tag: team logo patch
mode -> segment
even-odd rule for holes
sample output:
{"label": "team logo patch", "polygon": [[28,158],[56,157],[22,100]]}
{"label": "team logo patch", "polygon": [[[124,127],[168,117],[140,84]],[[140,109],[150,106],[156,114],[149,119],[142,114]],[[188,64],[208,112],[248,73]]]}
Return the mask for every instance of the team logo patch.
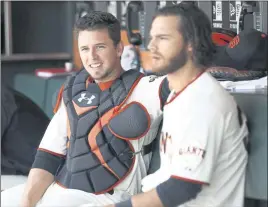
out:
{"label": "team logo patch", "polygon": [[161,152],[166,153],[167,149],[167,142],[171,142],[172,144],[172,140],[170,135],[166,132],[167,133],[162,132],[161,137],[160,141],[161,139],[160,148]]}
{"label": "team logo patch", "polygon": [[198,147],[195,145],[189,145],[187,146],[178,148],[177,152],[175,153],[176,159],[182,165],[180,166],[184,168],[184,170],[190,171],[194,171],[201,163],[205,156],[206,152],[205,150],[200,147]]}
{"label": "team logo patch", "polygon": [[77,105],[81,107],[96,106],[98,104],[98,100],[99,100],[98,94],[93,94],[88,92],[88,91],[84,91],[80,93],[74,97],[74,101]]}
{"label": "team logo patch", "polygon": [[150,75],[149,78],[149,82],[153,82],[158,78],[160,77],[155,75]]}
{"label": "team logo patch", "polygon": [[193,155],[198,156],[202,158],[204,158],[205,154],[205,150],[198,147],[193,146],[189,146],[185,148],[179,148],[179,155]]}

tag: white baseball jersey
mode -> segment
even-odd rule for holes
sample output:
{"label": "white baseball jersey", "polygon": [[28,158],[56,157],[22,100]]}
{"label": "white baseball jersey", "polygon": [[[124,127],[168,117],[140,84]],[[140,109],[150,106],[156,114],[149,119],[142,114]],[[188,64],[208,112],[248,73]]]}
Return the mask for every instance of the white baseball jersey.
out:
{"label": "white baseball jersey", "polygon": [[164,119],[160,144],[161,165],[160,169],[153,174],[146,177],[143,181],[143,191],[148,191],[171,177],[182,180],[202,184],[202,189],[196,198],[180,206],[181,207],[243,207],[245,175],[247,160],[247,153],[243,141],[248,135],[245,116],[242,113],[242,125],[240,125],[237,107],[235,100],[212,76],[205,72],[193,82],[187,86],[184,90],[177,94],[171,93],[164,108]]}
{"label": "white baseball jersey", "polygon": [[[150,116],[151,120],[151,124],[150,129],[146,135],[140,139],[130,141],[132,144],[136,152],[140,151],[144,145],[151,143],[156,136],[158,131],[159,125],[162,119],[162,112],[160,108],[160,100],[158,88],[161,83],[163,78],[157,78],[152,81],[152,77],[144,77],[139,82],[126,102],[125,105],[130,103],[134,101],[141,103],[147,110]],[[52,119],[42,140],[40,144],[39,149],[46,151],[52,154],[61,155],[66,155],[67,127],[67,115],[65,107],[62,102],[59,109]],[[114,188],[114,191],[123,191],[128,193],[131,195],[141,192],[141,182],[142,178],[146,176],[150,161],[152,152],[147,155],[143,156],[139,152],[136,156],[136,161],[133,168],[131,173],[126,177],[124,181]]]}

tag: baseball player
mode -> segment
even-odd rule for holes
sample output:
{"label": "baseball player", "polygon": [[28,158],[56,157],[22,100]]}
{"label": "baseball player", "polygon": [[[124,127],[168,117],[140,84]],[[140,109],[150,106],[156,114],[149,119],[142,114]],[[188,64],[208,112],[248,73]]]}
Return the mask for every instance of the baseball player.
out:
{"label": "baseball player", "polygon": [[164,101],[155,88],[159,88],[162,78],[143,77],[143,74],[136,70],[123,71],[120,60],[123,50],[123,46],[120,40],[120,23],[113,15],[103,12],[91,12],[79,19],[76,25],[78,36],[78,46],[84,69],[69,77],[60,92],[54,116],[45,133],[40,145],[26,184],[6,190],[1,193],[1,206],[19,206],[26,207],[41,206],[45,207],[76,206],[86,204],[90,206],[102,206],[115,203],[129,199],[131,195],[141,192],[141,180],[146,176],[151,156],[153,140],[156,138],[162,117],[161,105]]}
{"label": "baseball player", "polygon": [[243,207],[246,165],[248,157],[244,141],[248,135],[245,116],[239,109],[233,97],[209,74],[204,70],[210,66],[213,49],[211,37],[211,25],[206,15],[195,5],[183,2],[177,5],[161,8],[157,13],[153,21],[150,33],[151,39],[149,47],[152,57],[152,71],[168,75],[163,81],[172,90],[164,107],[164,112],[162,134],[160,142],[160,148],[161,164],[159,170],[152,174],[145,177],[142,182],[142,189],[144,193],[134,196],[130,199],[115,205],[117,207],[160,207],[164,206],[169,207],[177,206],[184,207]]}

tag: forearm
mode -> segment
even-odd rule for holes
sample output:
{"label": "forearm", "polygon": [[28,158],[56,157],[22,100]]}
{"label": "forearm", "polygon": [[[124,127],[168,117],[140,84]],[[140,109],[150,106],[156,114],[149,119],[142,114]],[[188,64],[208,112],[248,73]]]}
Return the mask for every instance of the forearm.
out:
{"label": "forearm", "polygon": [[64,105],[63,100],[59,109],[52,119],[44,135],[37,151],[33,165],[28,177],[28,180],[26,184],[21,203],[21,206],[26,207],[31,207],[35,206],[42,197],[48,188],[53,182],[58,169],[64,163],[65,159],[66,152],[67,122],[67,114]]}
{"label": "forearm", "polygon": [[194,199],[201,190],[202,185],[181,180],[171,177],[166,181],[160,184],[154,189],[146,193],[141,194],[134,196],[130,200],[116,204],[115,206],[118,207],[160,207],[164,206],[169,207],[174,207],[182,204],[192,199]]}
{"label": "forearm", "polygon": [[114,205],[109,205],[105,207],[164,207],[157,193],[156,189],[154,189],[148,192],[139,194],[131,197],[131,199],[124,202],[118,203]]}
{"label": "forearm", "polygon": [[157,189],[154,189],[148,192],[136,195],[131,198],[132,206],[135,207],[162,207],[164,206],[161,201],[156,190]]}
{"label": "forearm", "polygon": [[23,207],[32,207],[36,205],[37,203],[41,198],[49,186],[53,183],[54,179],[54,175],[53,175],[47,171],[46,171],[42,169],[31,169],[28,178],[23,194],[21,203]]}

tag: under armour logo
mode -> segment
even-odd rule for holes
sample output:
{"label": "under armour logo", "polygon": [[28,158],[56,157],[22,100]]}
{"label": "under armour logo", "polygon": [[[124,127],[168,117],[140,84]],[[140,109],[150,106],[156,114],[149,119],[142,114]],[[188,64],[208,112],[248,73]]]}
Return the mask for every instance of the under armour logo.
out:
{"label": "under armour logo", "polygon": [[86,97],[86,93],[81,93],[81,97],[77,100],[80,102],[83,102],[81,101],[86,100],[88,105],[92,103],[92,100],[96,98],[93,94],[90,98]]}

